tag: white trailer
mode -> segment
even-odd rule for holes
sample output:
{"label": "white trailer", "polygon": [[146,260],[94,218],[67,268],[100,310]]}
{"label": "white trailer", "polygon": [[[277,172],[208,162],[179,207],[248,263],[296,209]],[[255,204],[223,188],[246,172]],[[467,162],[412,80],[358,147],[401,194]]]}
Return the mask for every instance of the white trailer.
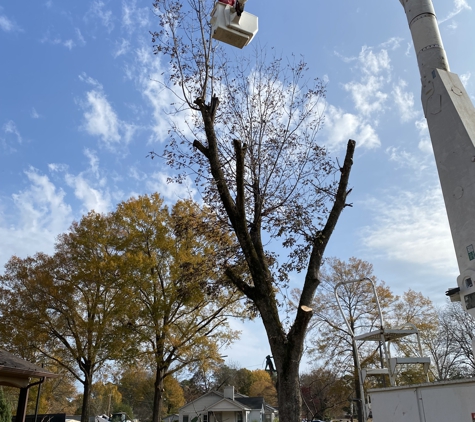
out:
{"label": "white trailer", "polygon": [[374,389],[369,391],[372,402],[372,414],[374,422],[475,422],[475,380],[470,379],[466,380],[457,380],[381,389]]}

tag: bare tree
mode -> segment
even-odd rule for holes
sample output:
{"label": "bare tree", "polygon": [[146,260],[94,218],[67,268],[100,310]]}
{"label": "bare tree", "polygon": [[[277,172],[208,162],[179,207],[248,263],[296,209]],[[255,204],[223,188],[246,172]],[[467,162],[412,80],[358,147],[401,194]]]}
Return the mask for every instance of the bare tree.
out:
{"label": "bare tree", "polygon": [[[153,4],[160,23],[160,30],[152,34],[155,52],[170,59],[170,75],[167,85],[176,95],[176,112],[183,111],[183,122],[172,124],[164,155],[168,163],[181,171],[178,180],[193,171],[207,204],[221,216],[223,223],[229,225],[239,242],[241,253],[227,264],[226,274],[230,281],[239,288],[258,311],[264,324],[276,366],[280,419],[289,422],[297,422],[300,418],[299,366],[304,348],[304,339],[312,314],[311,308],[315,292],[320,283],[319,271],[327,244],[343,209],[347,206],[348,184],[355,144],[349,140],[343,164],[335,163],[316,137],[323,121],[325,86],[319,79],[309,80],[306,75],[307,67],[303,60],[293,59],[286,61],[278,57],[267,58],[264,48],[256,51],[254,57],[241,56],[235,61],[229,60],[219,46],[212,42],[208,21],[213,2],[209,0],[190,0],[186,2],[171,0],[158,0]],[[297,273],[300,278],[301,295],[288,323],[284,323],[281,315],[282,297],[279,293],[288,286],[290,272]],[[277,240],[287,251],[286,257],[278,257],[272,240]],[[240,277],[242,265],[246,267],[249,278]]]}
{"label": "bare tree", "polygon": [[[359,422],[363,417],[362,409],[363,399],[360,393],[359,384],[359,375],[356,369],[357,356],[360,356],[361,367],[380,366],[380,350],[374,342],[361,341],[356,345],[353,341],[353,333],[357,335],[377,329],[379,325],[379,314],[371,284],[366,282],[342,285],[339,289],[340,303],[352,332],[350,332],[342,316],[334,295],[335,286],[340,283],[370,278],[375,284],[383,314],[387,314],[391,305],[395,302],[396,298],[383,281],[379,281],[373,274],[373,268],[371,263],[352,257],[346,262],[336,258],[329,258],[321,271],[322,289],[322,294],[315,298],[313,306],[314,311],[314,317],[310,326],[311,336],[309,353],[325,361],[325,367],[333,369],[343,375],[349,376],[353,384],[353,389],[356,399]],[[298,295],[299,291],[292,292]]]}

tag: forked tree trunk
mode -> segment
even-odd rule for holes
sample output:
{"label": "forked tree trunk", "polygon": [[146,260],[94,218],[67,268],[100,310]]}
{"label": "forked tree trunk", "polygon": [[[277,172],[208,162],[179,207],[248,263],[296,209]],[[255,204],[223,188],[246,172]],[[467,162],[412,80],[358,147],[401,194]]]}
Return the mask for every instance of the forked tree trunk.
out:
{"label": "forked tree trunk", "polygon": [[[261,221],[260,209],[256,209],[253,231],[249,229],[246,215],[244,178],[246,149],[238,139],[233,141],[236,155],[235,186],[230,189],[230,181],[225,178],[220,160],[218,143],[214,127],[214,118],[219,102],[215,96],[211,107],[205,103],[204,98],[198,98],[194,101],[200,109],[208,143],[207,147],[195,139],[193,144],[207,159],[222,203],[232,225],[246,260],[253,282],[252,286],[236,275],[231,267],[227,269],[226,274],[233,284],[241,290],[257,307],[263,321],[276,366],[279,415],[279,420],[283,422],[301,422],[301,397],[299,381],[299,370],[304,344],[305,335],[312,316],[311,307],[315,292],[319,284],[319,272],[326,246],[342,211],[345,207],[348,191],[348,182],[356,142],[349,140],[344,164],[340,169],[340,179],[335,199],[324,228],[314,235],[308,266],[295,319],[290,329],[286,331],[280,318],[275,291],[275,285],[261,239]],[[235,199],[231,194],[231,190],[236,192]]]}

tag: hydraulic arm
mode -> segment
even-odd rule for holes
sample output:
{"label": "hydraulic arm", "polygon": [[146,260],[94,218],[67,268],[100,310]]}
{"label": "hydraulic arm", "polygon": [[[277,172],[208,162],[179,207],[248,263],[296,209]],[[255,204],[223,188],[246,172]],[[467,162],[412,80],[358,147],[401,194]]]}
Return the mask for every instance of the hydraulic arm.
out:
{"label": "hydraulic arm", "polygon": [[458,288],[448,289],[447,295],[454,301],[460,300],[464,309],[475,317],[475,156],[475,109],[458,76],[450,71],[448,62],[441,38],[432,2],[431,0],[399,0],[404,8],[410,28],[417,57],[422,86],[421,99],[429,130],[456,254],[460,273],[457,279]]}

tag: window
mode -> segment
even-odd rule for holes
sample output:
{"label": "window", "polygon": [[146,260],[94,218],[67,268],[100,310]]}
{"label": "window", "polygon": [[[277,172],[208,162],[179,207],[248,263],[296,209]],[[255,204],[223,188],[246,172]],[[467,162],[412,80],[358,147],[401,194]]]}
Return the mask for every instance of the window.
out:
{"label": "window", "polygon": [[208,422],[208,414],[206,413],[207,414],[203,414],[202,417],[202,422]]}
{"label": "window", "polygon": [[243,422],[243,417],[242,412],[236,412],[236,422]]}
{"label": "window", "polygon": [[188,415],[183,415],[183,417],[182,422],[189,422],[189,418]]}

